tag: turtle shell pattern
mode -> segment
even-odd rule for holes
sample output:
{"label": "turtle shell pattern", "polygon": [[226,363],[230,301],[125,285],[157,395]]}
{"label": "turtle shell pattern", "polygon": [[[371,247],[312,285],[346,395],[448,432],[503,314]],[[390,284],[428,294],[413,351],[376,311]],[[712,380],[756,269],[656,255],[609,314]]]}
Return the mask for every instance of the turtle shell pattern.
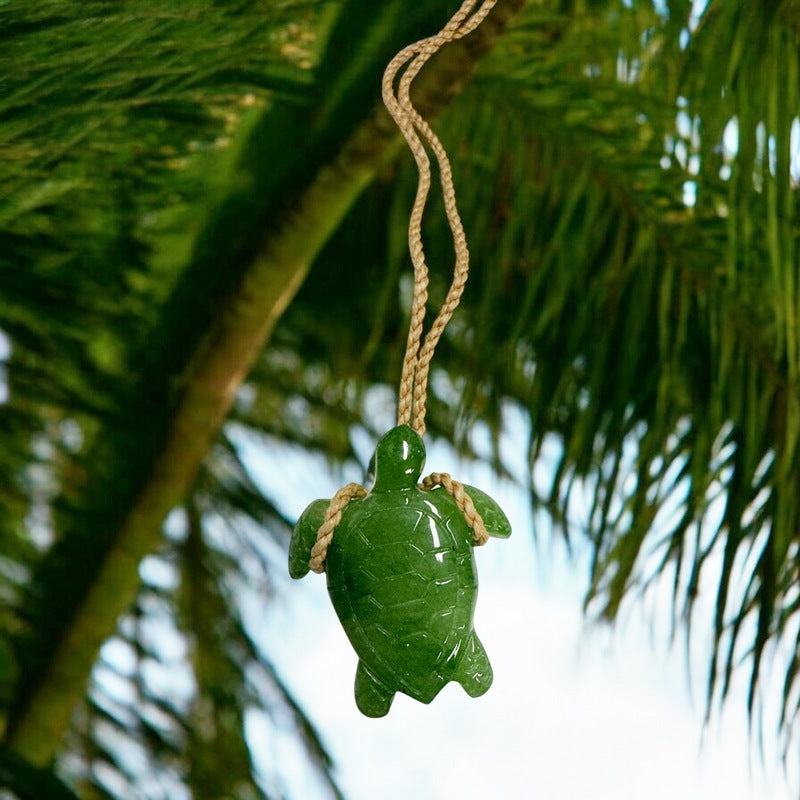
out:
{"label": "turtle shell pattern", "polygon": [[386,495],[373,494],[351,505],[335,533],[326,561],[328,591],[338,616],[352,644],[367,669],[384,684],[392,685],[421,702],[428,703],[453,676],[470,635],[478,585],[471,543],[472,533],[457,506],[445,492],[412,490],[392,493],[393,504],[387,506]]}

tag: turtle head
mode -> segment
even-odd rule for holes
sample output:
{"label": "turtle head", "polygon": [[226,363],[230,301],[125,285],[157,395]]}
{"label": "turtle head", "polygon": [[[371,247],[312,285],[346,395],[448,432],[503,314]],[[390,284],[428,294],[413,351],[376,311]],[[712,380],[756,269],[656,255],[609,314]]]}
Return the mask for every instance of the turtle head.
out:
{"label": "turtle head", "polygon": [[372,491],[386,491],[416,487],[425,462],[425,448],[421,437],[408,425],[400,425],[389,431],[379,442],[372,460],[371,469],[374,473],[375,483]]}

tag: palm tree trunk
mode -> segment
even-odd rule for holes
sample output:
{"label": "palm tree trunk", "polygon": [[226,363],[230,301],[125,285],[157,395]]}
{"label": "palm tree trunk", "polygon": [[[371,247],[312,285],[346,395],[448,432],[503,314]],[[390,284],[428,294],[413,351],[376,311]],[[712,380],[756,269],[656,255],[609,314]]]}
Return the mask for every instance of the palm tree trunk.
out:
{"label": "palm tree trunk", "polygon": [[[317,173],[246,263],[236,288],[222,304],[215,304],[213,295],[204,299],[214,308],[212,325],[196,343],[183,375],[181,394],[147,471],[148,477],[131,499],[116,530],[108,532],[109,547],[62,633],[40,656],[43,669],[34,679],[9,721],[7,740],[13,749],[35,764],[48,764],[59,747],[73,711],[85,690],[88,676],[102,642],[113,633],[118,619],[133,602],[139,586],[138,567],[142,558],[158,547],[164,517],[185,498],[213,441],[228,414],[236,392],[307,275],[313,261],[364,188],[379,170],[399,154],[402,142],[383,109],[372,109],[330,160]],[[420,81],[415,97],[418,107],[429,116],[468,80],[475,62],[490,46],[525,0],[505,0],[471,38],[448,48]],[[368,79],[378,81],[378,73]]]}

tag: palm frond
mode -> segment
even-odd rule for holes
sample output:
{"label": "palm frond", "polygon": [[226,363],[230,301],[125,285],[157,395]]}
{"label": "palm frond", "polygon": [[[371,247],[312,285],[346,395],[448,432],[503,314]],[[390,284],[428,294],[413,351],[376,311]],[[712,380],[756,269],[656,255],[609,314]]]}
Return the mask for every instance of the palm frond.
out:
{"label": "palm frond", "polygon": [[[591,14],[560,14],[530,4],[479,69],[474,81],[440,120],[441,135],[454,154],[460,206],[469,234],[474,269],[462,312],[436,356],[449,386],[462,386],[460,411],[447,390],[432,400],[431,429],[452,439],[463,434],[465,417],[500,424],[502,403],[510,399],[529,410],[534,460],[547,436],[558,435],[562,456],[549,492],[532,487],[534,503],[548,509],[565,528],[586,530],[595,550],[590,607],[612,619],[634,588],[672,570],[676,616],[690,622],[701,579],[708,570],[720,568],[708,702],[726,695],[733,668],[744,646],[751,669],[751,709],[766,646],[795,629],[799,466],[797,456],[798,364],[795,328],[798,313],[796,193],[800,179],[796,153],[798,41],[788,4],[709,3],[698,18],[684,2],[663,15],[649,4],[596,4]],[[402,348],[404,321],[382,302],[378,316],[327,277],[361,227],[357,213],[346,220],[274,336],[300,353],[305,367],[336,362],[340,374],[357,376],[363,342],[333,341],[326,332],[340,312],[368,320],[388,343],[362,372],[368,381],[391,382]],[[416,178],[410,165],[374,187],[360,213],[394,222],[393,208],[409,208]],[[384,236],[359,240],[363,274],[380,286],[379,296],[398,295],[389,229]],[[426,242],[433,266],[432,305],[443,295],[452,258],[441,206],[432,201]],[[796,666],[788,665],[787,688],[796,687]],[[322,295],[332,310],[319,324]]]}
{"label": "palm frond", "polygon": [[[46,75],[11,92],[5,111],[28,118],[23,126],[7,126],[7,146],[29,146],[23,183],[7,175],[10,197],[7,220],[19,248],[5,273],[11,286],[19,274],[15,261],[32,262],[23,245],[35,240],[41,253],[64,253],[54,261],[62,272],[25,285],[30,296],[18,296],[6,331],[12,340],[11,405],[33,410],[31,436],[47,415],[57,429],[66,414],[82,440],[72,453],[47,429],[49,484],[47,535],[56,542],[43,553],[16,609],[15,659],[21,666],[8,721],[7,740],[36,761],[49,761],[98,649],[138,590],[137,562],[158,545],[161,519],[185,496],[251,362],[318,249],[379,166],[392,158],[399,137],[374,110],[379,102],[375,77],[393,51],[440,18],[441,6],[409,11],[394,1],[374,14],[362,4],[347,4],[331,26],[333,3],[288,3],[269,13],[259,3],[247,4],[250,14],[263,14],[273,35],[274,59],[253,54],[257,31],[223,5],[212,15],[197,15],[187,6],[165,21],[159,9],[112,9],[103,4],[55,16],[31,13],[30,24],[10,28],[32,65],[42,50],[56,46],[55,65],[81,51],[83,35],[96,58],[85,57],[79,87],[68,85],[61,94],[67,110],[53,121],[36,113],[35,86],[49,86]],[[39,200],[35,191],[36,143],[54,135],[49,123],[63,123],[51,167],[81,178],[40,201],[64,204],[67,218],[53,229],[62,236],[111,230],[98,253],[74,241],[40,241],[32,223]],[[464,76],[465,51],[455,47],[454,56],[426,91],[435,106],[453,75]],[[71,300],[53,320],[36,326],[35,314],[48,304],[47,291]],[[180,149],[158,134],[174,121],[184,126]],[[212,188],[208,207],[199,215],[185,200]],[[110,296],[101,279],[109,264],[121,261]],[[258,80],[240,81],[247,58],[260,65]],[[97,112],[104,125],[95,136],[80,114]],[[97,34],[114,26],[113,47],[98,48]],[[186,127],[203,123],[206,139],[188,139]],[[102,214],[109,186],[117,190],[107,217]],[[140,158],[130,136],[141,130],[144,150]],[[210,167],[219,175],[216,189],[202,180]],[[163,56],[170,67],[162,77],[151,66]],[[148,107],[144,128],[138,128],[139,99]],[[183,37],[203,44],[199,51],[179,47]],[[237,91],[217,93],[233,75]],[[226,54],[222,60],[207,55],[210,44]],[[351,51],[353,36],[365,45],[363,54]],[[159,207],[175,186],[173,208]],[[292,35],[280,35],[285,16]],[[24,449],[24,431],[13,445]],[[298,131],[308,133],[298,148]],[[114,158],[100,159],[105,148]]]}

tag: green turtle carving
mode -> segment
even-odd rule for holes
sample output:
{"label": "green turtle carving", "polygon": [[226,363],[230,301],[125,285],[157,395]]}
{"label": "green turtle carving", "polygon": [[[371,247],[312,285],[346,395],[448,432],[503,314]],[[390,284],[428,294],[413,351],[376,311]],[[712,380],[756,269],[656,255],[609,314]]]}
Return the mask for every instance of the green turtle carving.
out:
{"label": "green turtle carving", "polygon": [[[486,692],[492,683],[492,669],[485,651],[472,626],[478,583],[473,554],[474,535],[457,503],[441,486],[430,490],[417,486],[426,456],[422,439],[409,425],[401,425],[388,432],[378,443],[371,467],[375,483],[365,497],[351,500],[344,510],[327,551],[325,565],[329,595],[345,631],[359,658],[355,681],[355,700],[361,712],[370,717],[386,715],[397,690],[428,704],[451,679],[457,681],[474,698]],[[295,525],[289,552],[289,568],[292,578],[301,578],[308,572],[310,555],[330,501],[318,500],[309,505]],[[489,535],[504,538],[511,534],[509,522],[497,503],[477,488],[464,486]]]}

